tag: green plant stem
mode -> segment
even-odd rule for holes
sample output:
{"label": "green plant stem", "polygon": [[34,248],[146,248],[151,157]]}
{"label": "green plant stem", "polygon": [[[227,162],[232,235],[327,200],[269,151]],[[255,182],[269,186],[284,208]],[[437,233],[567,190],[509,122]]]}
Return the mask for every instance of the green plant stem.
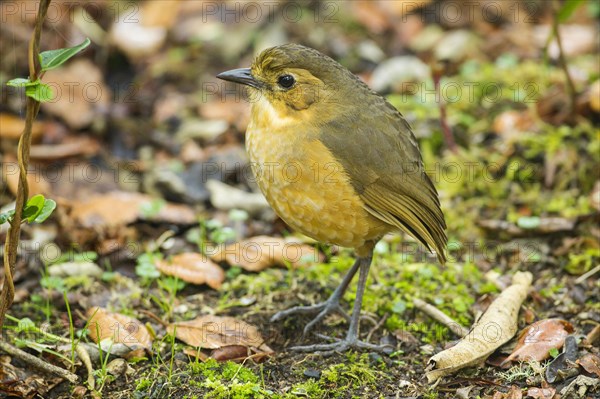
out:
{"label": "green plant stem", "polygon": [[[40,108],[40,103],[27,95],[25,128],[19,140],[18,149],[19,181],[15,204],[15,212],[9,228],[5,244],[4,259],[4,283],[0,297],[0,332],[3,325],[5,316],[14,299],[14,282],[12,278],[14,271],[20,234],[20,227],[22,220],[22,212],[28,197],[29,191],[27,179],[27,171],[29,163],[30,148],[33,122]],[[39,6],[35,28],[30,41],[28,53],[30,75],[29,80],[34,83],[39,77],[40,66],[38,56],[42,25],[49,7],[51,0],[41,0]]]}
{"label": "green plant stem", "polygon": [[[552,24],[552,36],[556,38],[558,49],[558,59],[560,66],[564,73],[568,92],[569,96],[570,108],[570,115],[575,116],[577,97],[577,92],[573,81],[569,73],[568,69],[568,65],[565,56],[561,36],[559,30],[559,14],[558,10],[554,12]],[[556,2],[553,4],[557,4]]]}

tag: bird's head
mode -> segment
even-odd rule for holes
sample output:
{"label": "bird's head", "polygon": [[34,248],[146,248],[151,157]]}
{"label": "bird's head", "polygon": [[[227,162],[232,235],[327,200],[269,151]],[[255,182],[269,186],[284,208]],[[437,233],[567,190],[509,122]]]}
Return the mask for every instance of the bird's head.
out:
{"label": "bird's head", "polygon": [[220,73],[217,77],[221,79],[243,84],[249,87],[250,97],[252,102],[259,112],[263,111],[267,108],[272,108],[279,116],[305,119],[316,113],[320,114],[318,120],[323,121],[327,119],[328,110],[339,105],[341,99],[347,98],[348,91],[359,80],[334,60],[313,49],[295,44],[286,44],[265,50],[257,56],[250,68],[242,68]]}

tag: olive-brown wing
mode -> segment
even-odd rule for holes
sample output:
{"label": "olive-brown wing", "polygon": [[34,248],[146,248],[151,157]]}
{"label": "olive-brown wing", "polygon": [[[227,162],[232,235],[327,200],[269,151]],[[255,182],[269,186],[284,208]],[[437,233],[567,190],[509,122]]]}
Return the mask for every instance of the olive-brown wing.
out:
{"label": "olive-brown wing", "polygon": [[422,159],[416,140],[408,124],[397,110],[381,97],[371,92],[361,110],[348,110],[340,117],[323,126],[321,137],[323,142],[342,165],[356,191],[365,203],[365,209],[375,217],[410,234],[429,248],[435,250],[440,261],[444,264],[447,238],[445,231],[446,227],[437,192],[431,180],[424,171]]}

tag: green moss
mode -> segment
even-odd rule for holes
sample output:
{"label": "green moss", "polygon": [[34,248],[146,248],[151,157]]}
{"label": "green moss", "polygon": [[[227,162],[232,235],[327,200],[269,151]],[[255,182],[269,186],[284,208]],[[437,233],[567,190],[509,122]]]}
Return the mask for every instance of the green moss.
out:
{"label": "green moss", "polygon": [[272,397],[271,392],[262,388],[260,384],[260,378],[250,369],[242,365],[233,362],[229,362],[220,363],[213,359],[209,359],[205,362],[196,362],[188,364],[189,369],[192,374],[201,376],[204,378],[199,380],[195,378],[192,379],[194,385],[200,388],[204,388],[209,389],[204,398],[219,399],[269,398]]}

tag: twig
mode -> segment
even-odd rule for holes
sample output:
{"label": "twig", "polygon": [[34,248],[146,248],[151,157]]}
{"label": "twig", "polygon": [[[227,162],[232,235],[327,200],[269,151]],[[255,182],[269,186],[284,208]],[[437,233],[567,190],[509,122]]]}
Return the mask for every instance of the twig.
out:
{"label": "twig", "polygon": [[372,327],[368,333],[365,341],[369,343],[374,332],[376,332],[385,322],[389,316],[388,312],[387,314],[386,312],[383,317]]}
{"label": "twig", "polygon": [[454,138],[453,134],[447,120],[447,116],[446,103],[442,97],[441,88],[441,80],[443,76],[444,72],[444,65],[440,63],[436,63],[432,68],[432,76],[435,90],[436,94],[436,98],[439,106],[440,114],[440,122],[443,135],[447,146],[453,153],[457,153],[457,147]]}
{"label": "twig", "polygon": [[83,344],[77,343],[75,348],[79,358],[82,362],[86,368],[88,375],[87,381],[89,388],[93,390],[95,387],[94,371],[89,353]]}
{"label": "twig", "polygon": [[[553,35],[556,39],[559,52],[558,53],[558,57],[559,63],[565,75],[570,102],[570,114],[572,118],[575,114],[575,111],[577,99],[577,92],[575,86],[571,77],[568,70],[568,65],[566,61],[563,47],[561,37],[559,30],[559,22],[558,11],[555,11],[553,16],[552,25],[552,31]],[[554,5],[558,4],[555,0]]]}
{"label": "twig", "polygon": [[77,384],[79,379],[77,375],[66,370],[51,364],[15,347],[4,341],[0,340],[0,349],[5,352],[27,363],[36,368],[61,377],[67,380],[73,384]]}
{"label": "twig", "polygon": [[469,332],[469,330],[461,325],[457,322],[435,307],[417,298],[416,297],[413,301],[414,306],[435,320],[439,322],[449,328],[453,333],[462,338],[466,336]]}
{"label": "twig", "polygon": [[594,268],[590,270],[584,274],[578,277],[575,281],[576,284],[579,284],[583,282],[592,276],[600,271],[600,265],[599,265]]}
{"label": "twig", "polygon": [[[19,181],[15,204],[15,212],[11,221],[5,244],[4,257],[4,283],[0,297],[0,332],[3,325],[5,316],[14,299],[14,284],[13,277],[15,266],[22,219],[22,212],[29,194],[27,175],[33,122],[40,108],[40,103],[27,95],[25,128],[19,140],[18,149]],[[39,8],[35,28],[30,41],[28,53],[29,61],[29,81],[34,82],[39,78],[38,73],[40,69],[38,57],[39,51],[39,44],[43,22],[50,4],[51,0],[40,0]]]}

